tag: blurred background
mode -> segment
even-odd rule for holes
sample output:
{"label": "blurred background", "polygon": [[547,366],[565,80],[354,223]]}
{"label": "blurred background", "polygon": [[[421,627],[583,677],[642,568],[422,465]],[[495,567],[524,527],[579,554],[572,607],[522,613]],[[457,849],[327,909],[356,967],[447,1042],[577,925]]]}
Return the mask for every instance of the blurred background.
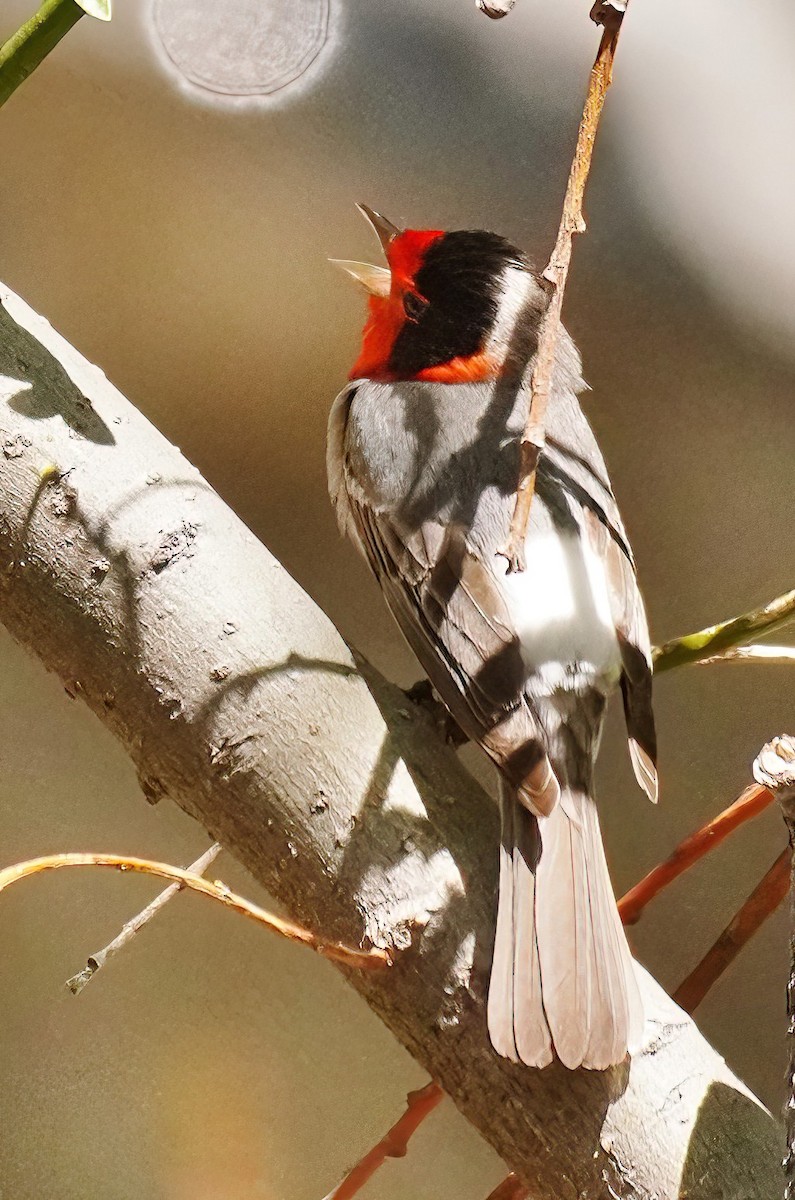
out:
{"label": "blurred background", "polygon": [[[599,39],[584,0],[522,0],[502,23],[489,22],[464,0],[119,0],[110,26],[84,19],[0,113],[0,276],[104,371],[185,453],[358,647],[403,684],[418,675],[362,565],[336,534],[324,482],[326,412],[356,353],[363,298],[327,265],[326,257],[372,258],[373,240],[353,205],[363,199],[402,225],[495,228],[525,247],[542,266],[553,242],[588,71]],[[757,0],[752,20],[736,0],[635,2],[626,22],[586,202],[590,233],[577,244],[565,312],[594,391],[586,398],[630,532],[657,642],[749,608],[793,587],[795,239],[792,221],[795,9],[785,0]],[[62,984],[158,891],[154,882],[85,872],[32,880],[0,900],[0,1196],[5,1200],[318,1200],[396,1117],[423,1073],[329,966],[192,897],[180,897],[75,999]],[[3,863],[59,850],[115,850],[188,864],[208,844],[205,833],[171,805],[147,806],[126,757],[97,721],[0,630],[0,840]],[[641,798],[627,769],[620,715],[613,712],[600,763],[600,793],[615,884],[620,893],[743,789],[760,745],[795,726],[791,669],[721,664],[666,674],[657,685],[663,795],[656,811]],[[780,819],[768,812],[655,902],[632,936],[639,958],[671,989],[690,971],[785,844]],[[787,919],[781,910],[757,936],[696,1014],[706,1037],[775,1112],[783,1099]],[[482,1200],[504,1172],[495,1155],[447,1103],[422,1128],[407,1160],[388,1164],[363,1195],[388,1200]],[[3,0],[0,41],[30,15],[35,0]],[[255,884],[224,855],[210,873],[259,899]]]}

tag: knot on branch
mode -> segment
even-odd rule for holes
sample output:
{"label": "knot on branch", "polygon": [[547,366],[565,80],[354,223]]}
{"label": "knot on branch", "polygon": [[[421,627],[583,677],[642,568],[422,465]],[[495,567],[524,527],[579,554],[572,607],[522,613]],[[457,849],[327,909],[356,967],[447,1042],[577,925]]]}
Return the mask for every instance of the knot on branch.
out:
{"label": "knot on branch", "polygon": [[590,17],[597,25],[601,25],[609,32],[615,32],[619,29],[628,5],[628,0],[596,0],[590,11]]}
{"label": "knot on branch", "polygon": [[756,781],[770,790],[780,805],[785,819],[790,827],[795,823],[795,738],[791,735],[783,735],[775,738],[763,747],[753,765],[753,774]]}
{"label": "knot on branch", "polygon": [[487,16],[495,20],[500,19],[508,14],[514,6],[516,0],[476,0],[476,4],[478,9]]}

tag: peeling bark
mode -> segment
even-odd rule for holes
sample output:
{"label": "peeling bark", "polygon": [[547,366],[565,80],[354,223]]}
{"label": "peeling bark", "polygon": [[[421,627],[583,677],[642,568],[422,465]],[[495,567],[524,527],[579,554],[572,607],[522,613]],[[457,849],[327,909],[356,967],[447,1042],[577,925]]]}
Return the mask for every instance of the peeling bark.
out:
{"label": "peeling bark", "polygon": [[328,620],[186,460],[89,364],[13,294],[0,287],[0,620],[117,734],[136,764],[145,796],[153,802],[167,795],[202,823],[299,921],[329,938],[401,949],[396,966],[381,978],[345,972],[350,981],[540,1200],[766,1200],[778,1193],[781,1138],[778,1126],[653,980],[644,973],[643,988],[649,1012],[646,1047],[629,1065],[603,1073],[526,1069],[497,1058],[489,1046],[483,1009],[496,889],[497,816],[494,807],[438,736],[429,717],[349,650]]}

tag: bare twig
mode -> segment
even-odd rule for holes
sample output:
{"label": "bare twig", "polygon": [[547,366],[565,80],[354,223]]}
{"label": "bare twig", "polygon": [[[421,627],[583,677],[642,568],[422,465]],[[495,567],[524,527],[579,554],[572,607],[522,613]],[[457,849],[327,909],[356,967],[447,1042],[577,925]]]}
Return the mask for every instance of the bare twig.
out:
{"label": "bare twig", "polygon": [[706,854],[717,846],[734,830],[763,811],[772,802],[773,796],[768,789],[760,785],[752,785],[729,807],[679,844],[668,858],[656,867],[622,897],[618,905],[622,920],[625,925],[631,925],[637,922],[646,906],[659,892]]}
{"label": "bare twig", "polygon": [[445,1096],[439,1084],[432,1081],[420,1089],[409,1093],[407,1097],[407,1107],[404,1113],[379,1142],[366,1153],[333,1191],[326,1196],[323,1200],[349,1200],[357,1194],[378,1168],[382,1166],[386,1158],[397,1158],[405,1156],[409,1140],[419,1126]]}
{"label": "bare twig", "polygon": [[706,665],[721,662],[745,662],[750,661],[763,662],[769,664],[795,664],[795,646],[774,646],[763,644],[757,645],[739,646],[700,660],[700,665]]}
{"label": "bare twig", "polygon": [[[183,889],[184,883],[173,883],[161,892],[150,904],[124,925],[120,933],[104,948],[89,956],[85,967],[67,980],[65,985],[76,997],[109,959],[130,942],[142,927],[148,923],[173,896]],[[190,873],[201,876],[219,854],[222,848],[219,843],[215,843],[187,868]]]}
{"label": "bare twig", "polygon": [[522,571],[525,565],[524,546],[530,509],[534,492],[537,465],[545,443],[546,411],[551,388],[560,326],[561,309],[572,252],[573,235],[586,230],[582,210],[583,196],[590,169],[593,147],[607,91],[612,79],[612,69],[624,10],[612,7],[609,22],[602,15],[594,18],[606,21],[597,54],[591,73],[573,161],[571,166],[557,239],[551,257],[541,277],[550,298],[540,325],[538,344],[531,379],[530,405],[520,448],[520,468],[515,505],[507,542],[500,553],[507,559],[509,572]]}
{"label": "bare twig", "polygon": [[530,1191],[514,1173],[510,1173],[489,1196],[486,1200],[527,1200],[530,1196]]}
{"label": "bare twig", "polygon": [[787,894],[790,872],[790,849],[785,849],[748,898],[700,963],[673,994],[674,1001],[688,1013],[692,1013],[764,921],[777,909]]}
{"label": "bare twig", "polygon": [[43,871],[82,866],[99,866],[162,877],[217,901],[292,941],[306,945],[325,957],[359,969],[379,969],[391,965],[391,959],[385,951],[376,948],[368,951],[352,949],[338,943],[327,943],[314,934],[280,918],[276,917],[231,891],[221,881],[211,882],[184,869],[167,864],[144,859],[114,855],[85,853],[52,855],[17,863],[0,871],[0,892],[15,882]]}
{"label": "bare twig", "polygon": [[670,640],[653,651],[655,673],[714,657],[722,651],[742,645],[776,629],[795,617],[795,588],[762,607],[686,636]]}
{"label": "bare twig", "polygon": [[776,738],[762,749],[754,764],[754,777],[772,791],[781,808],[789,836],[790,848],[783,857],[789,861],[790,887],[790,967],[787,988],[788,1093],[786,1108],[786,1128],[787,1150],[783,1164],[785,1176],[784,1200],[792,1200],[795,1196],[795,737],[786,736]]}

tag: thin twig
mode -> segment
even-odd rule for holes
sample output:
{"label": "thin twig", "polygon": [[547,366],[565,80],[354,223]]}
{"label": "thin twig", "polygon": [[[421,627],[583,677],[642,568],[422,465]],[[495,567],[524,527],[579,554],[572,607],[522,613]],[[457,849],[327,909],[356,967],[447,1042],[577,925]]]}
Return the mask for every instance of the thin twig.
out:
{"label": "thin twig", "polygon": [[84,14],[83,9],[73,0],[44,0],[37,12],[14,34],[0,47],[0,107],[50,52]]}
{"label": "thin twig", "polygon": [[530,1190],[514,1173],[510,1173],[497,1187],[489,1196],[486,1200],[527,1200],[530,1196]]}
{"label": "thin twig", "polygon": [[444,1098],[444,1092],[436,1082],[432,1081],[420,1089],[409,1093],[407,1097],[407,1107],[404,1113],[379,1142],[366,1153],[333,1191],[326,1196],[323,1200],[351,1200],[382,1165],[387,1157],[396,1158],[405,1156],[409,1140],[419,1126]]}
{"label": "thin twig", "polygon": [[[123,926],[119,934],[104,948],[89,956],[85,967],[67,980],[65,985],[76,997],[108,960],[132,940],[139,930],[151,920],[170,899],[183,889],[184,883],[172,883],[165,889],[145,908]],[[220,843],[215,843],[187,868],[190,873],[201,876],[216,858],[222,849]]]}
{"label": "thin twig", "polygon": [[306,945],[325,957],[359,969],[380,969],[391,965],[391,959],[385,951],[376,948],[368,951],[352,949],[338,943],[328,943],[307,930],[276,917],[231,891],[221,881],[211,882],[184,869],[163,863],[139,858],[102,854],[63,854],[41,857],[12,865],[0,871],[0,892],[17,881],[40,872],[68,867],[99,866],[162,877],[219,902],[292,941]]}
{"label": "thin twig", "polygon": [[780,855],[700,963],[673,994],[674,1001],[691,1015],[711,988],[737,956],[739,952],[763,923],[779,906],[787,895],[790,877],[790,851],[788,847]]}
{"label": "thin twig", "polygon": [[731,833],[742,824],[756,816],[772,803],[773,797],[768,789],[760,785],[750,785],[734,803],[678,845],[668,859],[658,865],[622,897],[618,904],[619,912],[624,925],[631,925],[637,922],[647,904],[664,888],[706,854],[717,846]]}
{"label": "thin twig", "polygon": [[590,169],[593,147],[607,91],[612,79],[613,64],[624,11],[614,10],[610,22],[605,24],[596,58],[590,75],[587,94],[565,196],[561,220],[554,249],[542,276],[548,295],[548,304],[540,324],[538,344],[531,379],[530,405],[520,447],[520,466],[515,505],[507,542],[500,552],[507,560],[509,572],[523,571],[525,564],[524,547],[539,458],[545,444],[546,411],[552,385],[562,305],[571,257],[574,234],[585,232],[586,226],[582,211],[583,196]]}
{"label": "thin twig", "polygon": [[776,629],[795,617],[795,588],[760,608],[686,636],[670,640],[653,651],[655,673],[714,657],[722,651],[742,645]]}
{"label": "thin twig", "polygon": [[739,646],[700,660],[700,666],[722,662],[745,662],[750,661],[763,662],[769,664],[795,664],[795,646],[773,646],[765,644],[757,645]]}

